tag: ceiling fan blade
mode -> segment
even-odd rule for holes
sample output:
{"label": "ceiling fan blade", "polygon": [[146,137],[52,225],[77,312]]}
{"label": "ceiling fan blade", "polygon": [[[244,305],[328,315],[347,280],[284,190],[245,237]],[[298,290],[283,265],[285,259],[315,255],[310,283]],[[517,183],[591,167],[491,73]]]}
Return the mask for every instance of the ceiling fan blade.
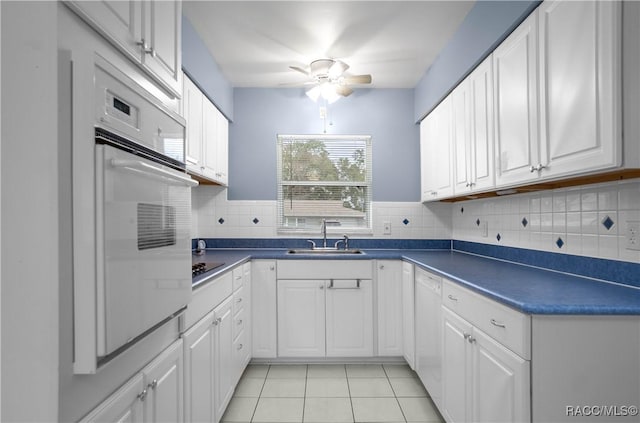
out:
{"label": "ceiling fan blade", "polygon": [[335,92],[340,95],[344,97],[346,97],[353,93],[353,89],[352,89],[349,87],[341,85],[339,85],[335,87]]}
{"label": "ceiling fan blade", "polygon": [[329,69],[328,74],[330,78],[335,79],[336,79],[342,75],[349,67],[347,64],[339,60],[335,60],[334,62]]}
{"label": "ceiling fan blade", "polygon": [[310,75],[309,72],[299,67],[295,66],[289,66],[290,69],[297,71],[304,74],[305,75],[309,76]]}
{"label": "ceiling fan blade", "polygon": [[280,83],[277,85],[284,87],[301,87],[309,85],[314,85],[317,83],[314,81],[303,81],[299,82],[290,82]]}
{"label": "ceiling fan blade", "polygon": [[371,75],[367,74],[365,75],[355,75],[345,76],[344,79],[344,83],[349,84],[368,84],[372,82],[372,78]]}

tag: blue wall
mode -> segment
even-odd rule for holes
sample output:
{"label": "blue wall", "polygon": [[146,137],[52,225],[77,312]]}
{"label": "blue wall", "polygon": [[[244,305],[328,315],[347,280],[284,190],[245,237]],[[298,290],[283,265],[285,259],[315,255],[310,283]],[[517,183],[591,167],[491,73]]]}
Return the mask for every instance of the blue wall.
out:
{"label": "blue wall", "polygon": [[[276,135],[281,134],[323,134],[323,122],[319,116],[319,105],[310,100],[301,89],[236,88],[234,99],[234,121],[230,126],[229,159],[229,180],[228,199],[233,200],[273,200],[277,199],[276,182]],[[329,115],[332,125],[327,124],[327,134],[371,135],[373,148],[373,201],[420,201],[419,128],[413,121],[413,89],[357,89],[351,96],[341,99],[329,106]]]}
{"label": "blue wall", "polygon": [[479,0],[469,12],[457,31],[415,88],[415,122],[419,121],[427,114],[472,70],[506,38],[541,2],[528,0],[514,1],[489,1]]}
{"label": "blue wall", "polygon": [[218,108],[229,120],[233,120],[233,88],[220,71],[217,64],[206,46],[188,19],[183,14],[182,21],[182,67],[185,72]]}

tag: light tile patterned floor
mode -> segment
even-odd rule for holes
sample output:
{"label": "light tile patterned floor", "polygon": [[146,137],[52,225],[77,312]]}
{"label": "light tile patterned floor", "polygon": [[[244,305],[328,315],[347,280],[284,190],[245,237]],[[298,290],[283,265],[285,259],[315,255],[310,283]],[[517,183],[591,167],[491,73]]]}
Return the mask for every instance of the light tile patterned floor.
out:
{"label": "light tile patterned floor", "polygon": [[301,423],[305,422],[320,423],[374,422],[387,423],[416,422],[444,422],[415,373],[405,364],[351,364],[343,365],[316,365],[250,365],[245,372],[222,419],[223,423]]}

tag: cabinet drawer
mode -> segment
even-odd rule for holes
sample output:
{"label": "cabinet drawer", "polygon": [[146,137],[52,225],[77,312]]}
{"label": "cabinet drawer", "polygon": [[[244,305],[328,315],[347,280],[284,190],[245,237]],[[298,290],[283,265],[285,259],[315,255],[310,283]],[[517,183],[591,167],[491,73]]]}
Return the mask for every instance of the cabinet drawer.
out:
{"label": "cabinet drawer", "polygon": [[244,330],[246,323],[246,314],[245,310],[241,310],[240,312],[235,315],[234,314],[233,323],[233,338],[235,341],[238,337]]}
{"label": "cabinet drawer", "polygon": [[530,316],[475,293],[445,279],[443,285],[443,304],[500,343],[525,359],[530,359],[531,325]]}
{"label": "cabinet drawer", "polygon": [[202,286],[193,292],[192,299],[187,308],[185,315],[185,329],[187,329],[197,322],[209,312],[215,308],[219,304],[232,294],[232,276],[231,272],[227,272]]}
{"label": "cabinet drawer", "polygon": [[232,311],[234,315],[235,315],[245,308],[245,305],[248,301],[247,294],[248,290],[242,287],[233,293],[233,300]]}
{"label": "cabinet drawer", "polygon": [[233,282],[233,290],[235,291],[241,287],[242,287],[244,282],[243,275],[243,268],[244,267],[241,266],[234,268],[232,272]]}

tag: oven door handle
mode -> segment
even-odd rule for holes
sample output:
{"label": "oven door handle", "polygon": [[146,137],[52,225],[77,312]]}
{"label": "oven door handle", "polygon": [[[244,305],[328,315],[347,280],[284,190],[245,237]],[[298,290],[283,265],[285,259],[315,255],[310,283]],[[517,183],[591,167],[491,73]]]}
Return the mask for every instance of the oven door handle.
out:
{"label": "oven door handle", "polygon": [[110,159],[110,164],[115,168],[124,168],[141,171],[158,176],[172,179],[180,182],[189,187],[194,187],[200,184],[196,181],[188,176],[184,176],[144,162],[139,160]]}

